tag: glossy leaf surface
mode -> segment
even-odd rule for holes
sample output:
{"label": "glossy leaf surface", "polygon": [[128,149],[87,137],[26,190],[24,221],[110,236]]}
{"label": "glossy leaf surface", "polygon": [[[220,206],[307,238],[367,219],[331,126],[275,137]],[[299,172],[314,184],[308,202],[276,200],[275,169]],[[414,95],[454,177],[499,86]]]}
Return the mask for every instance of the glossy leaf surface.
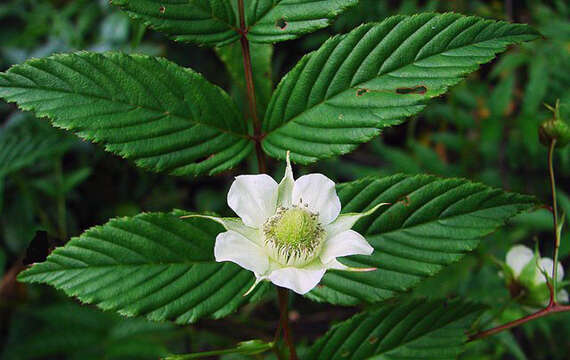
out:
{"label": "glossy leaf surface", "polygon": [[361,313],[346,321],[335,326],[322,338],[317,341],[312,348],[308,359],[316,360],[349,359],[373,359],[380,360],[403,359],[430,359],[449,360],[456,359],[463,349],[463,345],[466,339],[465,332],[482,310],[482,306],[456,301],[423,301],[415,300],[399,304],[382,306],[376,310]]}
{"label": "glossy leaf surface", "polygon": [[373,303],[396,297],[416,285],[423,279],[436,274],[448,265],[457,261],[477,246],[480,238],[494,231],[505,224],[506,220],[520,212],[531,209],[537,204],[533,197],[506,192],[462,179],[445,179],[424,175],[418,176],[397,175],[384,178],[369,178],[341,185],[338,190],[343,212],[362,212],[386,201],[392,205],[379,208],[375,213],[357,222],[354,229],[365,236],[375,250],[371,256],[354,256],[342,260],[348,265],[367,268],[376,267],[376,271],[362,272],[328,271],[320,285],[307,295],[314,300],[346,305],[364,302]]}
{"label": "glossy leaf surface", "polygon": [[243,296],[252,284],[254,279],[251,273],[230,262],[215,263],[213,249],[215,237],[223,228],[212,221],[200,218],[181,219],[173,214],[157,213],[144,213],[131,218],[113,219],[104,225],[93,228],[54,251],[45,262],[37,264],[19,275],[19,281],[49,284],[87,303],[92,303],[105,310],[113,310],[127,316],[144,316],[151,320],[170,320],[181,324],[192,323],[203,317],[219,318],[228,315],[265,288],[261,287],[248,297]]}
{"label": "glossy leaf surface", "polygon": [[[240,24],[237,0],[118,0],[113,0],[113,4],[118,5],[130,15],[157,30],[165,33],[177,41],[190,42],[208,46],[221,46],[238,40],[240,36]],[[244,15],[248,29],[248,39],[253,42],[261,42],[270,43],[294,39],[302,35],[329,26],[331,20],[347,8],[356,4],[358,0],[245,0]]]}
{"label": "glossy leaf surface", "polygon": [[32,111],[39,117],[48,117],[55,126],[69,130],[83,138],[103,145],[106,150],[131,160],[145,169],[179,175],[213,174],[228,169],[241,161],[251,150],[251,143],[247,137],[247,129],[231,99],[219,88],[210,83],[197,73],[161,58],[115,53],[99,53],[79,52],[74,54],[57,55],[41,59],[34,59],[12,67],[6,73],[0,73],[0,97],[10,102],[16,102],[21,109]]}
{"label": "glossy leaf surface", "polygon": [[368,141],[379,134],[383,128],[401,123],[404,119],[421,111],[429,99],[441,95],[480,65],[493,59],[497,53],[505,50],[508,45],[537,38],[538,32],[525,25],[493,21],[451,13],[443,14],[427,13],[413,16],[394,16],[378,24],[372,23],[363,25],[345,35],[333,37],[318,50],[305,56],[283,79],[274,93],[268,108],[264,123],[264,131],[268,133],[262,146],[269,155],[283,159],[289,149],[293,161],[304,164],[350,152],[360,144]]}

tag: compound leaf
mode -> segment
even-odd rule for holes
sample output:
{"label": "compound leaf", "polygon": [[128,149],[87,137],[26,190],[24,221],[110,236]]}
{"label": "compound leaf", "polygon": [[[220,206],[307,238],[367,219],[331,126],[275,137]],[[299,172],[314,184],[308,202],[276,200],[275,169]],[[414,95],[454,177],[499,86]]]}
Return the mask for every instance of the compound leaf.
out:
{"label": "compound leaf", "polygon": [[449,87],[457,83],[467,74],[476,70],[480,64],[490,61],[508,45],[537,38],[539,33],[525,25],[493,21],[451,13],[442,14],[427,13],[413,16],[394,16],[378,24],[365,24],[345,35],[333,37],[318,50],[305,56],[283,79],[271,99],[264,122],[264,130],[267,134],[262,146],[270,156],[284,158],[287,150],[291,151],[292,160],[305,164],[351,151],[380,133],[381,129],[401,123],[404,119],[421,111],[429,100],[446,92]]}
{"label": "compound leaf", "polygon": [[[240,38],[240,24],[237,0],[112,0],[113,4],[118,5],[132,17],[142,21],[147,25],[170,36],[177,41],[190,42],[208,46],[220,46],[234,42]],[[357,4],[359,0],[246,0],[244,11],[248,39],[253,42],[271,43],[294,39],[304,34],[312,32],[330,25],[331,20],[349,7]]]}
{"label": "compound leaf", "polygon": [[[113,310],[127,316],[145,316],[152,321],[171,320],[182,324],[194,322],[203,317],[219,318],[229,314],[255,295],[243,296],[255,280],[251,273],[230,262],[219,263],[215,262],[213,249],[216,235],[224,229],[210,220],[199,218],[181,219],[174,213],[144,213],[133,217],[114,219],[102,226],[94,227],[51,253],[45,262],[37,264],[20,274],[19,280],[24,282],[49,284],[87,303],[92,303],[105,310]],[[259,294],[263,287],[253,292]]]}
{"label": "compound leaf", "polygon": [[33,111],[37,116],[50,118],[54,126],[70,130],[85,139],[100,143],[109,151],[131,160],[145,169],[179,175],[214,174],[229,168],[240,162],[251,150],[251,143],[247,137],[247,128],[241,119],[233,101],[219,88],[206,81],[201,75],[161,58],[113,53],[99,53],[79,52],[29,60],[23,64],[14,66],[4,73],[0,73],[0,96],[11,102],[16,102],[21,109]]}
{"label": "compound leaf", "polygon": [[335,326],[313,345],[307,358],[312,360],[331,359],[375,359],[379,360],[400,359],[429,359],[450,360],[455,359],[463,350],[463,346],[467,338],[465,333],[484,308],[480,306],[455,300],[451,301],[426,301],[414,300],[395,305],[384,305],[377,309],[359,314],[346,321]]}
{"label": "compound leaf", "polygon": [[274,0],[270,1],[259,0],[255,1],[250,1],[247,11],[248,27],[248,40],[255,42],[271,43],[295,39],[303,35],[329,26],[332,20],[347,9],[357,4],[359,0]]}
{"label": "compound leaf", "polygon": [[423,279],[436,274],[448,265],[457,261],[478,245],[479,239],[504,225],[506,220],[523,211],[533,208],[537,203],[533,197],[506,192],[462,179],[442,179],[434,176],[422,175],[414,176],[397,175],[384,178],[369,178],[341,185],[338,190],[343,212],[362,212],[380,203],[387,202],[393,204],[381,208],[355,225],[354,229],[365,236],[375,250],[371,256],[355,256],[342,259],[346,264],[357,267],[377,267],[376,271],[364,272],[328,271],[319,286],[306,295],[315,300],[344,305],[379,302],[395,297],[414,287]]}
{"label": "compound leaf", "polygon": [[239,21],[233,1],[222,0],[117,0],[112,0],[112,4],[119,6],[133,18],[140,20],[157,31],[163,32],[170,36],[176,41],[191,42],[210,46],[227,44],[239,39]]}

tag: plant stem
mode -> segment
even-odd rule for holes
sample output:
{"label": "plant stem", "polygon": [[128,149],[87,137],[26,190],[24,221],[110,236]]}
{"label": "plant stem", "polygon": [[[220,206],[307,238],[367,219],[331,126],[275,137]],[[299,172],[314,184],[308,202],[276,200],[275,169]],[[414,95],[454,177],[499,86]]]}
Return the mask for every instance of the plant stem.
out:
{"label": "plant stem", "polygon": [[266,166],[264,153],[261,146],[262,135],[261,134],[261,124],[257,112],[257,104],[254,84],[249,42],[247,38],[248,29],[245,22],[244,0],[238,0],[238,6],[240,22],[240,32],[241,36],[240,41],[243,59],[246,84],[247,95],[250,111],[253,121],[253,128],[254,134],[253,139],[255,143],[255,147],[258,163],[258,168],[260,173],[266,173]]}
{"label": "plant stem", "polygon": [[283,331],[285,340],[289,349],[290,356],[290,360],[298,360],[297,356],[296,351],[289,326],[288,315],[287,306],[288,308],[288,290],[284,288],[277,287],[279,303],[280,313],[280,326]]}
{"label": "plant stem", "polygon": [[533,320],[539,318],[555,313],[562,312],[570,312],[570,306],[563,306],[556,303],[557,285],[558,255],[560,243],[560,238],[558,228],[558,215],[556,193],[556,187],[553,163],[553,155],[556,144],[556,139],[553,139],[550,143],[548,150],[548,164],[552,201],[553,224],[554,230],[554,246],[552,278],[552,283],[547,282],[550,295],[550,299],[549,303],[545,308],[525,317],[513,321],[491,329],[477,333],[469,337],[469,341],[485,338]]}
{"label": "plant stem", "polygon": [[[266,161],[261,144],[262,137],[261,130],[261,124],[257,112],[257,105],[255,91],[251,58],[249,42],[247,38],[248,29],[245,21],[244,0],[238,0],[238,7],[240,23],[240,32],[241,36],[240,41],[243,59],[247,94],[251,116],[253,121],[253,127],[254,135],[252,139],[255,143],[255,146],[259,173],[267,173]],[[277,286],[280,312],[280,322],[275,334],[274,347],[277,357],[280,358],[279,350],[276,347],[277,341],[282,331],[290,353],[290,360],[298,360],[295,347],[292,338],[288,320],[287,304],[288,300],[288,290]]]}
{"label": "plant stem", "polygon": [[554,313],[562,312],[566,312],[570,311],[570,306],[564,306],[552,303],[547,306],[547,307],[532,314],[524,317],[499,326],[488,330],[477,333],[469,337],[468,341],[472,341],[485,338],[528,322]]}
{"label": "plant stem", "polygon": [[557,206],[556,187],[554,171],[553,164],[553,155],[556,144],[556,139],[553,139],[550,144],[548,151],[548,165],[552,198],[552,206],[554,233],[554,239],[553,270],[552,276],[553,288],[553,293],[551,297],[553,302],[556,303],[557,285],[557,277],[558,265],[557,267],[559,248],[560,244],[560,240],[558,228],[558,213]]}

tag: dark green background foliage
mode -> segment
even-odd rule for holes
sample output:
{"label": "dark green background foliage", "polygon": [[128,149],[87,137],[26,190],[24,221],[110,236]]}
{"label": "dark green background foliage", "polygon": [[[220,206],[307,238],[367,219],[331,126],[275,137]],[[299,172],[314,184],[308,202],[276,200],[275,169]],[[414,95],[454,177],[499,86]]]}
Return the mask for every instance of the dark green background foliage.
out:
{"label": "dark green background foliage", "polygon": [[[533,199],[491,191],[491,187],[534,195],[547,203],[546,149],[538,143],[537,126],[552,115],[542,104],[561,100],[563,117],[570,116],[570,9],[565,1],[412,1],[362,0],[332,22],[333,14],[356,1],[336,1],[337,8],[321,9],[326,16],[309,27],[297,26],[293,18],[283,32],[274,28],[280,14],[265,13],[264,9],[246,9],[260,19],[251,30],[258,112],[267,119],[265,130],[278,130],[264,141],[264,149],[273,156],[282,157],[284,145],[292,146],[294,160],[302,164],[355,150],[350,154],[295,168],[296,173],[321,172],[340,182],[357,180],[369,175],[387,178],[361,180],[338,189],[347,211],[359,211],[371,205],[357,196],[364,188],[397,204],[379,211],[376,223],[359,222],[358,226],[378,252],[373,255],[383,264],[384,278],[355,273],[346,275],[351,286],[335,272],[328,274],[309,298],[341,305],[359,304],[356,308],[325,306],[297,296],[290,305],[294,336],[308,358],[360,358],[371,355],[412,356],[416,348],[429,345],[429,338],[468,327],[485,304],[493,308],[479,320],[490,325],[520,317],[524,310],[511,302],[493,259],[503,259],[510,245],[520,242],[533,247],[537,239],[542,254],[551,253],[551,214],[544,209],[514,217],[506,228],[493,233],[499,221],[533,204]],[[238,135],[218,135],[219,124],[243,124],[239,112],[248,113],[239,43],[215,49],[188,44],[194,28],[170,28],[172,38],[146,28],[153,18],[124,12],[102,0],[5,0],[0,5],[0,71],[30,59],[79,50],[99,52],[111,50],[168,58],[151,62],[145,56],[73,54],[95,64],[105,55],[133,67],[133,76],[160,66],[169,70],[172,101],[159,108],[137,103],[145,120],[167,115],[169,128],[154,129],[161,134],[185,130],[189,138],[199,133],[213,137],[209,148],[222,152],[212,159],[188,146],[181,154],[174,136],[166,146],[142,153],[129,140],[129,133],[113,134],[97,129],[83,129],[76,118],[57,118],[55,125],[79,130],[83,139],[96,139],[117,155],[128,153],[132,163],[18,110],[14,104],[0,103],[0,359],[154,359],[163,355],[233,347],[236,342],[256,338],[272,340],[277,318],[275,294],[264,287],[254,293],[255,307],[237,293],[249,286],[252,276],[232,264],[217,264],[190,251],[181,255],[158,251],[152,254],[160,262],[180,263],[168,270],[172,279],[196,266],[214,272],[223,267],[219,281],[228,288],[187,312],[163,311],[154,304],[130,304],[129,296],[137,296],[136,289],[124,289],[124,298],[109,297],[115,277],[136,276],[137,266],[155,267],[158,273],[162,264],[144,263],[122,264],[121,270],[103,268],[99,281],[106,291],[86,294],[79,283],[64,286],[64,291],[103,308],[157,320],[170,319],[182,322],[232,314],[220,320],[202,319],[192,325],[153,322],[140,318],[126,318],[78,302],[51,287],[14,281],[23,259],[42,262],[44,254],[93,226],[116,220],[72,240],[76,246],[53,253],[80,259],[88,236],[107,238],[119,229],[136,233],[139,227],[154,225],[146,240],[150,244],[163,236],[161,226],[167,223],[183,232],[195,225],[208,232],[213,224],[183,222],[168,214],[174,208],[230,214],[224,198],[234,175],[256,172],[256,162],[248,141],[240,137],[251,130],[242,125]],[[406,123],[381,130],[382,136],[360,146],[381,131],[362,122],[361,141],[345,141],[339,134],[337,144],[308,152],[296,126],[311,126],[311,115],[302,107],[333,94],[341,102],[348,87],[341,81],[322,81],[322,98],[310,98],[305,88],[287,93],[287,80],[280,87],[283,97],[270,102],[271,93],[283,76],[299,62],[292,74],[308,77],[328,48],[345,46],[355,58],[360,54],[348,44],[369,28],[363,26],[349,37],[336,37],[321,47],[332,35],[347,33],[365,22],[378,22],[394,14],[405,15],[431,11],[445,11],[530,24],[545,38],[513,47],[441,96],[426,102],[460,79],[432,79],[434,89],[416,96],[403,113],[414,116]],[[482,342],[469,344],[461,359],[566,359],[569,352],[570,317],[564,314],[540,320]],[[427,240],[423,249],[404,246],[418,228],[429,227],[433,237],[445,232],[457,217],[468,217],[488,205],[485,224],[456,245],[441,250]],[[188,109],[176,102],[182,92],[217,94],[220,89],[203,83],[204,78],[228,92],[234,100],[214,108]],[[570,147],[555,154],[560,205],[570,223]],[[27,274],[36,281],[82,275],[80,270],[57,271],[51,262]],[[463,189],[481,201],[454,214],[454,189]],[[200,120],[193,112],[212,111],[220,118],[218,124],[195,123],[190,127],[179,119]],[[47,116],[53,103],[33,103],[46,94],[28,94],[27,107]],[[235,35],[222,23],[208,25],[219,30],[209,41],[230,43]],[[395,97],[363,92],[378,111]],[[448,358],[455,358],[464,337],[447,337]],[[173,177],[145,171],[135,165],[180,175],[218,173],[212,177]],[[567,230],[562,240],[561,259],[568,270],[570,241]],[[160,78],[145,85],[158,96],[167,92]],[[47,230],[49,244],[34,242],[26,253],[37,230]],[[280,177],[285,164],[272,159],[269,164],[274,177]],[[180,288],[163,292],[163,304],[176,301]],[[390,300],[403,293],[412,299],[397,308]],[[364,83],[374,80],[368,68],[355,76]],[[457,70],[456,78],[484,61],[474,61]],[[103,99],[111,112],[124,105],[115,99]],[[87,64],[59,54],[55,59],[64,64]],[[144,211],[164,214],[137,215],[138,227],[123,220]],[[460,295],[477,303],[440,301]],[[115,3],[131,13],[133,1],[120,0]],[[200,291],[191,281],[200,281],[189,276],[185,292]],[[417,209],[429,200],[436,216]],[[368,302],[386,301],[359,315]],[[424,188],[409,200],[397,195]],[[190,246],[212,248],[194,237]],[[436,176],[466,178],[479,184],[453,179],[441,180]],[[366,266],[366,258],[354,257],[350,262]],[[412,268],[402,258],[413,257],[418,265]],[[156,159],[176,151],[167,163]],[[132,93],[124,93],[126,100],[140,99]],[[291,98],[294,108],[278,103]],[[279,143],[284,136],[291,136],[291,144]],[[39,60],[30,64],[41,68],[46,64]],[[176,64],[196,70],[182,72]],[[271,47],[267,42],[290,40]],[[496,317],[492,315],[505,305],[506,310]],[[98,91],[85,84],[85,92]],[[353,317],[329,330],[329,326]],[[398,330],[388,334],[387,325]],[[105,255],[92,261],[105,262]],[[95,124],[107,119],[94,117]],[[326,137],[328,129],[316,134]],[[400,123],[389,119],[385,125]],[[236,24],[231,16],[224,21]],[[320,50],[304,58],[309,51]]]}

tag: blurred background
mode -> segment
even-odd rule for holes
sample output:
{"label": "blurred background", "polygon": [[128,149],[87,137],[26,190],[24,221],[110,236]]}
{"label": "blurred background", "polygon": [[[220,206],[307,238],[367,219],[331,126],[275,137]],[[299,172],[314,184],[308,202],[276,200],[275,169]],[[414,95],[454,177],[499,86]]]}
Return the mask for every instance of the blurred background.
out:
{"label": "blurred background", "polygon": [[[80,304],[50,287],[19,284],[14,279],[26,263],[42,261],[50,250],[90,227],[116,217],[133,215],[143,211],[169,211],[174,208],[230,214],[224,197],[235,174],[256,172],[254,156],[237,168],[214,177],[179,178],[145,172],[98,147],[49,126],[46,120],[35,119],[32,114],[19,112],[13,104],[0,103],[0,359],[155,359],[169,352],[181,353],[231,347],[238,341],[255,338],[272,339],[278,315],[274,292],[254,307],[248,306],[221,321],[204,320],[190,327],[125,318]],[[319,163],[311,167],[295,167],[296,173],[321,172],[338,181],[347,181],[370,175],[429,173],[447,177],[463,177],[513,191],[534,194],[549,204],[546,150],[537,140],[537,125],[553,115],[542,103],[552,104],[561,99],[563,118],[570,119],[570,8],[567,1],[474,1],[360,0],[360,4],[338,18],[332,27],[297,40],[276,44],[268,73],[275,83],[306,53],[318,48],[332,34],[347,32],[364,22],[379,21],[391,15],[433,11],[450,11],[533,25],[544,35],[544,39],[514,47],[452,89],[447,95],[433,100],[426,110],[402,125],[387,129],[383,135],[348,155]],[[2,0],[0,7],[0,71],[33,57],[80,50],[99,51],[113,50],[162,56],[202,73],[207,79],[229,91],[244,109],[243,89],[234,84],[215,50],[174,42],[134,21],[104,0]],[[517,217],[507,227],[483,240],[480,247],[459,263],[421,285],[412,295],[422,297],[450,297],[461,295],[492,306],[495,311],[487,315],[488,326],[520,317],[525,311],[511,301],[496,263],[515,242],[539,247],[543,256],[552,256],[552,215],[544,209]],[[558,314],[468,346],[462,359],[569,359],[570,314]],[[297,296],[292,300],[290,316],[296,341],[304,346],[323,334],[332,322],[344,320],[359,310],[314,304]],[[560,205],[570,223],[570,146],[555,155]],[[560,257],[569,272],[570,235],[565,230]],[[270,169],[280,177],[285,165],[271,160]]]}

